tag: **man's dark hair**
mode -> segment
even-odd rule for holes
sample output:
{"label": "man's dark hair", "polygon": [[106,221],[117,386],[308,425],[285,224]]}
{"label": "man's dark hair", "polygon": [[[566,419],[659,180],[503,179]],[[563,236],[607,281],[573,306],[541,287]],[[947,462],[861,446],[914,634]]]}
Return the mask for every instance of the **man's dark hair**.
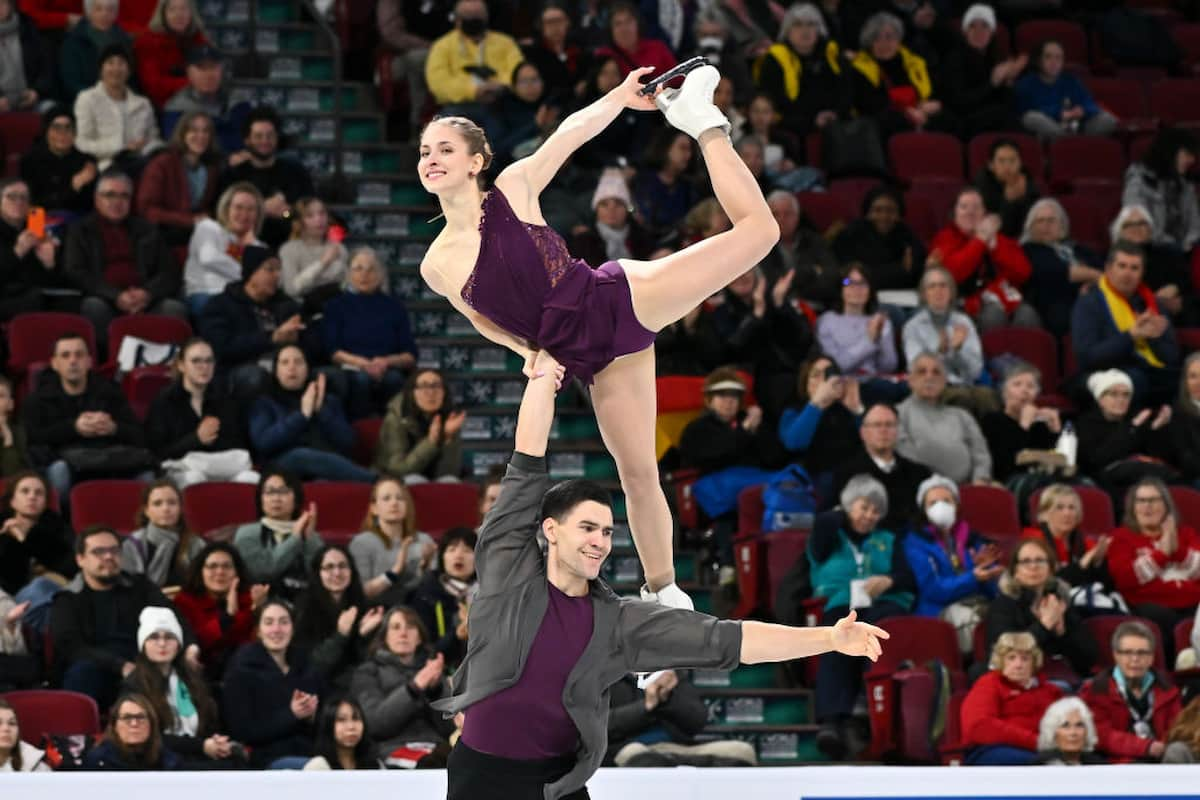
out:
{"label": "man's dark hair", "polygon": [[[59,345],[64,342],[77,340],[83,342],[86,348],[89,344],[85,336],[77,332],[64,332],[55,339],[51,352],[52,356],[57,354],[57,350]],[[89,351],[90,354],[90,346]]]}
{"label": "man's dark hair", "polygon": [[77,537],[75,543],[75,550],[77,555],[85,555],[87,546],[87,540],[92,537],[97,535],[106,534],[113,536],[120,545],[121,538],[119,534],[110,527],[102,524],[97,524],[85,528]]}
{"label": "man's dark hair", "polygon": [[542,501],[539,517],[540,522],[550,517],[560,522],[565,519],[576,506],[587,501],[594,501],[611,509],[612,499],[609,491],[594,481],[583,479],[573,479],[560,482],[547,491]]}
{"label": "man's dark hair", "polygon": [[444,556],[449,547],[456,543],[462,543],[474,551],[477,544],[477,533],[469,527],[460,526],[449,529],[443,535],[439,544],[435,569],[439,574],[444,568]]}
{"label": "man's dark hair", "polygon": [[282,136],[283,128],[281,119],[276,111],[268,106],[257,106],[249,111],[243,121],[241,133],[243,140],[249,137],[253,125],[258,122],[269,122],[274,126],[277,136]]}
{"label": "man's dark hair", "polygon": [[1111,247],[1106,264],[1107,265],[1114,263],[1118,253],[1138,257],[1144,267],[1146,263],[1146,251],[1141,245],[1125,239],[1118,239]]}
{"label": "man's dark hair", "polygon": [[868,406],[863,413],[863,418],[876,408],[882,408],[887,410],[892,414],[893,418],[898,419],[899,414],[897,409],[893,404],[885,402],[874,402]]}

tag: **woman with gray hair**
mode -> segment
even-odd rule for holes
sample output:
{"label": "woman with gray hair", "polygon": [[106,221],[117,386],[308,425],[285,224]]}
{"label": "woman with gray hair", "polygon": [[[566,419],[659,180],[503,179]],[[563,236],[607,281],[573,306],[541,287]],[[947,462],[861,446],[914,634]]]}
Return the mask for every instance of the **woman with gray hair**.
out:
{"label": "woman with gray hair", "polygon": [[1054,702],[1047,708],[1040,721],[1037,744],[1039,765],[1073,766],[1108,763],[1106,759],[1096,754],[1097,734],[1094,718],[1086,703],[1078,697],[1065,697]]}
{"label": "woman with gray hair", "polygon": [[825,126],[834,120],[850,118],[852,88],[849,65],[841,54],[837,42],[831,40],[822,13],[811,2],[793,4],[782,18],[777,42],[755,61],[753,74],[757,87],[772,99],[782,118],[782,128],[802,137]]}
{"label": "woman with gray hair", "polygon": [[983,415],[980,425],[992,456],[992,475],[995,480],[1005,483],[1017,470],[1017,456],[1023,450],[1047,450],[1053,447],[1062,426],[1058,411],[1052,407],[1039,407],[1036,402],[1041,392],[1041,372],[1029,362],[1017,361],[1006,371],[1001,388],[1002,410]]}
{"label": "woman with gray hair", "polygon": [[1058,200],[1051,198],[1041,198],[1033,204],[1025,218],[1020,240],[1024,252],[1032,267],[1032,274],[1026,286],[1028,300],[1041,317],[1044,327],[1059,338],[1069,332],[1072,307],[1082,288],[1097,283],[1102,275],[1102,258],[1090,249],[1070,239],[1070,221],[1066,211]]}
{"label": "woman with gray hair", "polygon": [[922,307],[902,328],[902,341],[906,362],[910,364],[923,352],[937,353],[944,360],[948,382],[953,385],[972,385],[981,376],[984,364],[981,340],[969,316],[955,309],[957,287],[953,277],[946,268],[934,266],[926,269],[920,278],[919,293]]}
{"label": "woman with gray hair", "polygon": [[1196,321],[1189,261],[1183,252],[1176,247],[1159,243],[1159,225],[1147,207],[1137,203],[1123,205],[1110,227],[1110,239],[1113,243],[1122,240],[1139,245],[1145,251],[1145,264],[1142,281],[1154,292],[1159,308],[1177,325],[1190,325]]}
{"label": "woman with gray hair", "polygon": [[[822,619],[835,621],[854,609],[861,620],[875,622],[886,617],[908,614],[914,603],[916,585],[898,533],[878,527],[888,510],[887,489],[871,475],[861,474],[851,478],[840,493],[840,507],[817,516],[807,549],[814,595],[826,599]],[[850,715],[861,688],[864,660],[833,653],[820,657],[815,698],[817,721],[822,725],[817,737],[817,748],[834,760],[854,756],[864,742],[860,723]]]}
{"label": "woman with gray hair", "polygon": [[880,12],[867,19],[860,33],[860,49],[851,63],[854,68],[854,105],[859,114],[877,118],[885,139],[895,132],[911,130],[934,130],[956,133],[957,123],[943,108],[941,101],[934,98],[934,88],[926,60],[903,45],[905,31],[903,21],[889,12]]}

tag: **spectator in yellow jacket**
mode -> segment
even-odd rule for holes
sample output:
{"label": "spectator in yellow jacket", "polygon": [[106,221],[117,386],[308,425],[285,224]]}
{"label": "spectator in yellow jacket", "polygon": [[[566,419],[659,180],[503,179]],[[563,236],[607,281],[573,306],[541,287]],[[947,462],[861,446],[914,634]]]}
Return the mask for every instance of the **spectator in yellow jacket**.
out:
{"label": "spectator in yellow jacket", "polygon": [[517,43],[511,37],[499,32],[488,30],[488,13],[484,0],[459,0],[455,7],[455,28],[433,42],[425,68],[426,82],[437,103],[444,106],[443,113],[467,116],[482,124],[486,108],[510,87],[515,69],[524,59]]}

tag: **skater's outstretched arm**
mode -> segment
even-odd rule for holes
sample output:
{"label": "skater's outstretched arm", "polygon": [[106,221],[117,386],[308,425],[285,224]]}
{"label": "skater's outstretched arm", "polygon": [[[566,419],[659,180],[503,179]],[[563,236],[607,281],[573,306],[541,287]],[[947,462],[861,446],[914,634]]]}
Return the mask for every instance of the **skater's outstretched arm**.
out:
{"label": "skater's outstretched arm", "polygon": [[594,102],[567,117],[550,137],[532,154],[512,164],[499,175],[496,181],[511,201],[514,193],[524,190],[527,194],[524,200],[528,202],[536,199],[571,155],[579,148],[607,127],[626,108],[647,111],[657,111],[653,96],[643,96],[638,91],[643,87],[639,79],[653,71],[653,67],[643,67],[631,71],[622,83]]}
{"label": "skater's outstretched arm", "polygon": [[741,662],[745,663],[776,662],[817,655],[832,651],[854,656],[866,656],[875,662],[881,653],[880,640],[889,638],[889,633],[875,626],[856,621],[856,614],[852,611],[832,626],[802,628],[752,621],[742,622]]}

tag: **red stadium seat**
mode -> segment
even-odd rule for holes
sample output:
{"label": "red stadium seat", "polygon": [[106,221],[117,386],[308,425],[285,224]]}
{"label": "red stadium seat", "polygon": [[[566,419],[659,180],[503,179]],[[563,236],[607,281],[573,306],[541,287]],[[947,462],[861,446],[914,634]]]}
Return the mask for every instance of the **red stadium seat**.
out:
{"label": "red stadium seat", "polygon": [[1087,34],[1082,26],[1076,23],[1064,20],[1046,20],[1030,20],[1018,25],[1015,31],[1016,51],[1023,53],[1032,53],[1035,46],[1044,40],[1051,39],[1058,41],[1062,45],[1067,63],[1086,66],[1089,62]]}
{"label": "red stadium seat", "polygon": [[704,377],[668,375],[656,378],[656,391],[657,413],[660,414],[683,411],[691,411],[703,408],[703,391]]}
{"label": "red stadium seat", "polygon": [[882,182],[877,178],[839,178],[831,181],[828,188],[829,193],[839,198],[845,207],[856,214],[861,208],[863,200],[868,191]]}
{"label": "red stadium seat", "polygon": [[1067,136],[1052,141],[1049,148],[1050,170],[1049,181],[1053,192],[1067,192],[1078,187],[1102,183],[1108,183],[1120,187],[1126,165],[1124,152],[1119,142],[1113,139],[1095,136]]}
{"label": "red stadium seat", "polygon": [[355,442],[353,448],[353,457],[355,462],[363,466],[371,466],[374,462],[383,419],[379,417],[371,417],[355,421],[352,425],[355,432]]}
{"label": "red stadium seat", "polygon": [[700,476],[699,469],[680,469],[665,475],[664,482],[668,490],[668,497],[673,501],[674,511],[681,529],[691,531],[698,530],[702,523],[702,512],[693,492],[694,485]]}
{"label": "red stadium seat", "polygon": [[906,203],[912,202],[914,197],[922,197],[932,212],[938,230],[945,226],[951,218],[953,210],[958,194],[964,186],[962,183],[942,182],[928,182],[918,181],[905,193]]}
{"label": "red stadium seat", "polygon": [[766,580],[765,589],[767,593],[765,600],[768,607],[773,607],[782,580],[798,559],[805,556],[809,532],[796,530],[770,532],[763,539],[765,550]]}
{"label": "red stadium seat", "polygon": [[1153,666],[1159,670],[1170,669],[1171,665],[1167,665],[1164,645],[1157,627],[1152,621],[1141,617],[1117,614],[1085,617],[1084,621],[1098,646],[1098,655],[1097,668],[1102,669],[1112,667],[1114,663],[1112,651],[1111,640],[1114,631],[1121,623],[1135,621],[1143,623],[1155,634],[1156,644]]}
{"label": "red stadium seat", "polygon": [[[1098,488],[1084,485],[1077,485],[1072,487],[1080,497],[1083,511],[1083,518],[1080,523],[1080,529],[1087,535],[1098,536],[1109,534],[1116,526],[1111,499],[1107,493]],[[1029,498],[1029,517],[1031,521],[1036,520],[1038,504],[1041,494],[1041,489],[1037,489]]]}
{"label": "red stadium seat", "polygon": [[84,481],[73,486],[70,493],[70,510],[73,527],[81,531],[92,525],[104,525],[110,527],[123,537],[137,528],[136,518],[140,507],[142,492],[147,484],[141,481],[109,479]]}
{"label": "red stadium seat", "polygon": [[479,487],[472,482],[452,483],[431,482],[409,487],[415,501],[417,528],[438,539],[447,530],[454,527],[476,528],[480,524],[479,511]]}
{"label": "red stadium seat", "polygon": [[260,516],[256,509],[257,487],[247,483],[211,481],[188,486],[183,493],[183,508],[185,519],[192,530],[205,537],[220,528],[254,522]]}
{"label": "red stadium seat", "polygon": [[[93,325],[81,315],[55,312],[36,312],[17,315],[9,322],[7,332],[9,352],[9,371],[15,379],[23,381],[32,367],[47,363],[52,356],[55,340],[64,333],[76,333],[84,337],[94,362],[98,362],[98,358]],[[24,386],[21,395],[26,394],[30,387]]]}
{"label": "red stadium seat", "polygon": [[1200,491],[1186,486],[1172,485],[1169,489],[1172,499],[1176,507],[1179,519],[1185,524],[1200,531]]}
{"label": "red stadium seat", "polygon": [[1177,654],[1191,646],[1190,640],[1195,621],[1195,618],[1187,618],[1177,623],[1173,631],[1174,650]]}
{"label": "red stadium seat", "polygon": [[963,149],[959,139],[948,134],[924,132],[907,132],[894,134],[888,141],[888,153],[893,173],[901,180],[910,184],[917,178],[942,178],[962,183],[963,177]]}
{"label": "red stadium seat", "polygon": [[34,689],[8,692],[0,696],[11,705],[19,721],[22,740],[39,747],[44,735],[94,735],[101,731],[99,710],[95,701],[87,695],[71,691],[59,690]]}
{"label": "red stadium seat", "polygon": [[1200,64],[1200,24],[1194,23],[1178,23],[1171,27],[1171,35],[1182,52],[1184,64],[1194,68]]}
{"label": "red stadium seat", "polygon": [[1101,199],[1089,194],[1067,194],[1056,198],[1062,205],[1068,216],[1071,239],[1093,250],[1097,256],[1102,258],[1108,247],[1109,241],[1109,227],[1120,208],[1112,208]]}
{"label": "red stadium seat", "polygon": [[1193,79],[1165,79],[1152,84],[1150,88],[1150,110],[1152,115],[1159,118],[1164,124],[1195,123],[1200,121],[1200,81]]}
{"label": "red stadium seat", "polygon": [[1002,354],[1012,354],[1033,365],[1041,372],[1043,393],[1054,392],[1058,387],[1060,376],[1057,354],[1057,342],[1052,334],[1043,329],[1012,327],[1005,326],[991,329],[983,333],[981,340],[985,356],[990,359]]}
{"label": "red stadium seat", "polygon": [[739,536],[756,535],[762,532],[762,520],[765,509],[762,498],[763,485],[747,487],[740,492],[738,498],[738,527],[737,531]]}
{"label": "red stadium seat", "polygon": [[1021,526],[1015,497],[1010,491],[1002,487],[968,484],[959,486],[961,514],[969,526],[991,540],[1007,551],[1020,536]]}
{"label": "red stadium seat", "polygon": [[847,207],[842,197],[826,192],[802,192],[797,194],[797,198],[804,216],[808,218],[816,229],[823,233],[837,223],[846,224],[857,218],[859,209]]}
{"label": "red stadium seat", "polygon": [[[922,242],[926,242],[932,239],[939,229],[942,222],[934,212],[932,203],[929,197],[923,193],[910,191],[904,198],[904,204],[905,208],[904,219],[916,236]],[[918,268],[924,268],[917,264]]]}
{"label": "red stadium seat", "polygon": [[42,119],[41,114],[31,111],[4,112],[0,117],[0,145],[4,153],[22,155],[30,151],[42,128]]}
{"label": "red stadium seat", "polygon": [[1088,87],[1097,103],[1114,115],[1120,120],[1123,128],[1130,131],[1143,131],[1152,130],[1155,126],[1155,122],[1151,117],[1144,84],[1136,80],[1125,78],[1093,78],[1088,81]]}
{"label": "red stadium seat", "polygon": [[[1200,328],[1188,327],[1186,328],[1176,328],[1176,335],[1180,348],[1185,355],[1200,350]],[[1200,262],[1196,262],[1193,266],[1193,276],[1196,276],[1196,264]]]}
{"label": "red stadium seat", "polygon": [[317,507],[317,531],[325,542],[332,544],[347,544],[354,535],[364,530],[363,523],[369,509],[372,484],[344,481],[312,481],[304,484],[305,504],[315,503]]}
{"label": "red stadium seat", "polygon": [[113,319],[108,328],[108,361],[114,365],[124,337],[133,336],[147,341],[163,344],[182,344],[192,337],[193,331],[189,323],[185,320],[163,315],[151,314],[122,315]]}
{"label": "red stadium seat", "polygon": [[125,375],[121,382],[123,392],[133,411],[139,420],[145,420],[150,406],[154,400],[172,381],[171,373],[167,367],[138,367]]}
{"label": "red stadium seat", "polygon": [[987,163],[992,145],[998,139],[1008,139],[1016,144],[1021,155],[1023,164],[1037,182],[1044,179],[1045,160],[1040,142],[1032,135],[1021,133],[997,132],[995,133],[981,133],[972,138],[968,145],[967,155],[968,159],[968,178],[973,179]]}

